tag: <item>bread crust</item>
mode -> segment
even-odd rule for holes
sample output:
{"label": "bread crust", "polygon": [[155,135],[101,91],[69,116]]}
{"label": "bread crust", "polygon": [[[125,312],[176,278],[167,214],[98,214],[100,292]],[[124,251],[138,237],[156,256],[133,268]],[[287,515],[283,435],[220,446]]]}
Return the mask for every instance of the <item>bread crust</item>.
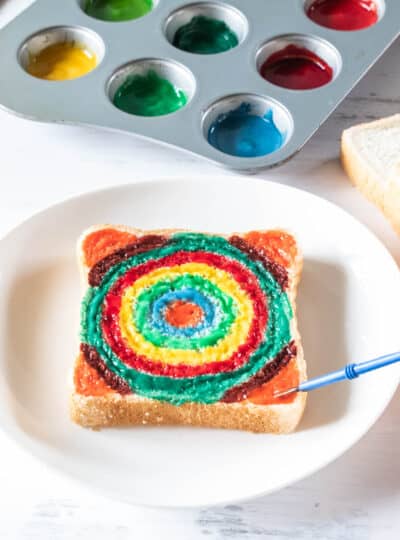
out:
{"label": "bread crust", "polygon": [[[70,399],[70,409],[71,419],[81,426],[96,429],[111,427],[155,425],[178,425],[243,430],[259,433],[274,433],[279,434],[292,432],[297,426],[302,416],[306,402],[306,393],[298,393],[292,403],[268,405],[257,405],[248,401],[233,403],[224,403],[220,402],[212,404],[188,403],[178,406],[166,402],[144,398],[136,395],[121,395],[114,392],[101,396],[85,396],[77,393],[73,386]],[[301,380],[306,380],[306,365],[297,325],[295,299],[302,268],[302,255],[298,254],[294,266],[288,269],[290,287],[288,293],[294,312],[291,330],[297,346],[297,354],[295,359]],[[82,247],[85,239],[91,233],[109,228],[130,233],[138,237],[148,234],[172,235],[179,230],[169,229],[144,231],[124,226],[101,225],[87,229],[78,241],[78,257],[82,280],[84,287],[88,287],[88,273],[90,269],[86,264]]]}
{"label": "bread crust", "polygon": [[107,427],[116,427],[140,425],[181,425],[214,428],[220,428],[250,431],[256,433],[273,433],[280,434],[292,432],[297,426],[304,409],[306,400],[306,393],[299,393],[295,401],[290,404],[262,406],[242,402],[229,404],[219,403],[207,405],[196,403],[189,403],[177,406],[164,402],[140,398],[136,396],[122,396],[115,394],[99,397],[86,397],[72,392],[70,404],[72,420],[81,426],[96,429]]}
{"label": "bread crust", "polygon": [[397,234],[400,234],[400,186],[399,182],[395,177],[396,175],[400,179],[399,170],[393,170],[393,178],[379,178],[377,172],[363,157],[357,149],[353,141],[353,136],[355,132],[371,128],[378,129],[388,127],[392,125],[400,125],[400,115],[398,114],[391,117],[382,119],[372,122],[359,125],[344,131],[341,140],[341,160],[344,170],[355,187],[363,193],[369,201],[376,205],[383,213],[390,222]]}

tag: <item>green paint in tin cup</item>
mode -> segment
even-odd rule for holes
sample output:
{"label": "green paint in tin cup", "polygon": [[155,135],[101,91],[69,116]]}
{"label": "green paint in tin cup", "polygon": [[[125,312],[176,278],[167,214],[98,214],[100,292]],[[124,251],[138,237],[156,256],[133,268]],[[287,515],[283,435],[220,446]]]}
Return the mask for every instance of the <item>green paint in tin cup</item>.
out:
{"label": "green paint in tin cup", "polygon": [[139,18],[151,12],[154,6],[154,0],[87,0],[84,4],[84,8],[85,13],[93,17],[104,21],[115,22],[119,22],[131,20]]}
{"label": "green paint in tin cup", "polygon": [[116,107],[130,114],[141,116],[160,116],[172,113],[184,107],[188,103],[188,98],[184,91],[176,87],[168,80],[159,76],[154,70],[150,70],[144,74],[134,74],[128,77],[117,90],[113,98],[113,102]]}

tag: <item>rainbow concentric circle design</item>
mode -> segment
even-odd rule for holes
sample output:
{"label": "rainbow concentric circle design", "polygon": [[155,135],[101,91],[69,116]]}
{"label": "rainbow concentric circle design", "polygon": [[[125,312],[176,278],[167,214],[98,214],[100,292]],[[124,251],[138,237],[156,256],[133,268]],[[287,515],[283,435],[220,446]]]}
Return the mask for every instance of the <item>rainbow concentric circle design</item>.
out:
{"label": "rainbow concentric circle design", "polygon": [[94,349],[107,369],[122,380],[138,395],[169,402],[177,405],[188,402],[213,403],[221,400],[229,390],[248,381],[277,356],[290,341],[290,322],[292,315],[287,294],[265,263],[253,257],[223,237],[189,233],[176,233],[162,241],[122,252],[100,263],[100,279],[88,289],[82,308],[82,342]]}

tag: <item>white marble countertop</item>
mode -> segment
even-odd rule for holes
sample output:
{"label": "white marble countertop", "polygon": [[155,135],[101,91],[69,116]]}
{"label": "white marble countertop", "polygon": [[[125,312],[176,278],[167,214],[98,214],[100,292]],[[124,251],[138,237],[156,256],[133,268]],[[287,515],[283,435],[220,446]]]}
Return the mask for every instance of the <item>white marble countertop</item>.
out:
{"label": "white marble countertop", "polygon": [[[124,540],[129,538],[220,539],[248,539],[267,538],[282,540],[290,538],[336,540],[397,540],[400,535],[400,467],[398,457],[400,450],[400,395],[398,391],[386,412],[366,436],[347,454],[318,474],[276,494],[244,504],[199,510],[175,511],[135,508],[100,498],[57,476],[28,456],[0,432],[0,538],[8,540],[65,540],[69,539]],[[221,174],[221,170],[200,159],[127,136],[83,128],[35,124],[0,111],[0,235],[33,212],[63,198],[100,187],[134,180],[176,176]],[[341,130],[352,124],[400,111],[400,40],[386,54],[306,146],[302,152],[282,168],[262,173],[260,177],[300,187],[318,194],[344,207],[372,229],[400,263],[400,242],[378,211],[368,203],[351,187],[341,171],[338,161],[338,144]],[[0,0],[0,27],[4,24],[33,0]]]}

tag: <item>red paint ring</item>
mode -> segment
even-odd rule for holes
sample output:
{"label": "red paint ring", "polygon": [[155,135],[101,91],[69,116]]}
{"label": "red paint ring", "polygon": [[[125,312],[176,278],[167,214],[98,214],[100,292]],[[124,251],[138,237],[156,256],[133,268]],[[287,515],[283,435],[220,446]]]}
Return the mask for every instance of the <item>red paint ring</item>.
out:
{"label": "red paint ring", "polygon": [[[217,254],[198,251],[200,252],[178,252],[157,260],[151,260],[130,270],[116,282],[105,298],[101,325],[104,338],[112,350],[128,367],[154,375],[159,375],[180,378],[195,377],[201,375],[212,375],[222,372],[227,372],[235,370],[244,365],[263,339],[267,325],[268,315],[266,306],[267,300],[254,275],[242,265],[231,259]],[[123,291],[141,277],[158,268],[179,265],[188,262],[193,262],[206,264],[228,272],[235,279],[251,298],[253,304],[254,314],[247,341],[238,347],[231,357],[221,362],[213,362],[196,366],[162,364],[153,360],[137,354],[128,347],[120,332],[119,323],[119,316]]]}

